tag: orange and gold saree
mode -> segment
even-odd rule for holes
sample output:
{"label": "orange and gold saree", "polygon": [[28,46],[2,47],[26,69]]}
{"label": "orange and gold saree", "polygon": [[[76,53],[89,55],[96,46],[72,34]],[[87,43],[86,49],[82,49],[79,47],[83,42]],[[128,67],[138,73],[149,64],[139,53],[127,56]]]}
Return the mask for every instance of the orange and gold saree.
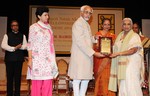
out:
{"label": "orange and gold saree", "polygon": [[[116,96],[116,93],[113,92],[108,90],[108,85],[109,81],[110,73],[111,59],[107,57],[101,58],[94,57],[94,69],[95,85],[94,96]],[[115,35],[109,32],[104,36],[102,36],[101,31],[99,32],[97,32],[96,35],[104,37],[112,37],[113,43],[116,37]],[[94,45],[94,50],[97,51],[98,51],[99,44],[97,45],[98,44]]]}

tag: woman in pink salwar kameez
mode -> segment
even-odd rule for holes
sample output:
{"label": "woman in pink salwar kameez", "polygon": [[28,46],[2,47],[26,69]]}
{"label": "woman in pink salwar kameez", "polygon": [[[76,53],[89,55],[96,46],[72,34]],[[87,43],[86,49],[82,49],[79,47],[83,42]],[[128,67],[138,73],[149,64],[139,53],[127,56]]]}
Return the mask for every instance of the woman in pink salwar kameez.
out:
{"label": "woman in pink salwar kameez", "polygon": [[32,83],[31,88],[31,96],[52,96],[52,81],[55,75],[56,73],[57,75],[58,69],[56,63],[55,57],[55,53],[53,41],[53,32],[48,22],[49,18],[49,14],[48,13],[49,11],[47,7],[38,7],[35,14],[38,20],[38,21],[30,26],[29,31],[28,48],[28,70],[27,79],[31,79]]}

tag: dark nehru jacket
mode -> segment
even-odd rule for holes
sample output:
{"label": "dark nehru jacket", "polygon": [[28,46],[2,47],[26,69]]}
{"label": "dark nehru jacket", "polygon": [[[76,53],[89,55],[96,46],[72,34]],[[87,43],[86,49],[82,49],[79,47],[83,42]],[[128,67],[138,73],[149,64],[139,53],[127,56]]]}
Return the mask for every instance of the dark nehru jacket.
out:
{"label": "dark nehru jacket", "polygon": [[[14,52],[5,51],[5,61],[23,61],[24,59],[24,54],[23,50],[17,49],[19,50],[14,50]],[[23,40],[23,34],[19,32],[18,33],[10,32],[8,34],[7,32],[8,40],[8,45],[13,46],[17,46],[18,44],[22,44]]]}

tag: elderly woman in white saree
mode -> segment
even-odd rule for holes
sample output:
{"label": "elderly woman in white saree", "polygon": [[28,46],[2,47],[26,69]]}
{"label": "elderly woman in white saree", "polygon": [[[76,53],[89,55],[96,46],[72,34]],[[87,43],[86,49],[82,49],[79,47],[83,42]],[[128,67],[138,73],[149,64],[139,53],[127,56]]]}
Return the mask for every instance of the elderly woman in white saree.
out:
{"label": "elderly woman in white saree", "polygon": [[141,41],[139,35],[133,32],[132,27],[133,24],[131,19],[129,18],[124,18],[122,23],[122,27],[123,31],[118,35],[114,45],[113,47],[113,51],[114,53],[109,57],[112,57],[111,72],[109,84],[109,90],[113,91],[117,91],[118,88],[119,90],[119,96],[143,96],[142,90],[141,88],[141,84],[143,80],[144,76],[144,69],[143,54],[143,50]]}

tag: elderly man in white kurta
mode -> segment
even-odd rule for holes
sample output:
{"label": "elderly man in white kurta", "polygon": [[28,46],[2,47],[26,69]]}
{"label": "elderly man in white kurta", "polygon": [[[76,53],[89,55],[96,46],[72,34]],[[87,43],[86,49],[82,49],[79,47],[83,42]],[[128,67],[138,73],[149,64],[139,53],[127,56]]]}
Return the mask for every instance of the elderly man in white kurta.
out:
{"label": "elderly man in white kurta", "polygon": [[93,55],[99,57],[103,57],[103,55],[99,53],[94,51],[92,45],[93,47],[94,39],[92,36],[90,26],[88,22],[92,14],[93,10],[90,6],[86,5],[84,5],[83,7],[82,5],[80,12],[81,10],[80,16],[75,22],[73,25],[72,30],[72,40],[71,57],[69,67],[68,74],[73,80],[73,86],[74,96],[85,96],[85,95],[88,85],[89,80],[92,79],[93,75]]}

